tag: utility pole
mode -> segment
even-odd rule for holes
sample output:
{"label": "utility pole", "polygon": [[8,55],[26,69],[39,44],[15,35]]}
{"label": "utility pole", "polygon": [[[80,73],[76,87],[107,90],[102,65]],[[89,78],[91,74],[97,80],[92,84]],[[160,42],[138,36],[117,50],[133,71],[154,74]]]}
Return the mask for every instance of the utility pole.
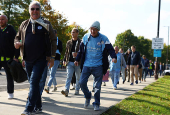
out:
{"label": "utility pole", "polygon": [[[161,0],[159,0],[158,11],[158,20],[157,33],[157,38],[159,38],[159,33],[160,19],[160,12]],[[158,67],[157,56],[155,59],[155,77],[154,75],[156,81],[158,78],[158,73],[157,75],[158,71],[157,73],[158,69]]]}

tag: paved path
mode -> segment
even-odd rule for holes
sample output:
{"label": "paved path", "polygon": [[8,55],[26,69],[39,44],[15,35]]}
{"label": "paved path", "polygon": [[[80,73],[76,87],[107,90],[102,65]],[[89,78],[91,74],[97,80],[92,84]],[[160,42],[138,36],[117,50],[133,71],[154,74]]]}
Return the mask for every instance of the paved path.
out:
{"label": "paved path", "polygon": [[[108,80],[110,81],[106,83],[106,86],[102,86],[101,95],[101,100],[100,111],[94,111],[93,108],[92,103],[94,100],[93,96],[90,103],[91,104],[86,110],[83,106],[85,101],[82,91],[80,91],[80,95],[74,95],[74,91],[72,89],[70,92],[68,97],[64,97],[61,93],[61,90],[65,89],[64,88],[64,86],[57,88],[59,89],[55,92],[50,92],[52,93],[48,94],[44,91],[42,96],[43,106],[43,113],[39,114],[41,115],[98,115],[102,113],[112,106],[124,99],[128,97],[138,91],[142,89],[149,84],[155,81],[153,77],[151,78],[146,78],[147,82],[143,82],[133,86],[128,85],[130,84],[129,82],[125,82],[125,84],[122,84],[122,79],[120,79],[120,83],[117,90],[113,90],[111,79]],[[6,91],[4,91],[0,92],[0,115],[20,115],[21,113],[25,108],[26,100],[28,93],[28,89],[24,89],[20,90],[15,90],[14,94],[15,98],[11,100],[8,100]],[[92,90],[92,86],[93,82],[89,80],[88,85],[90,90]],[[91,94],[94,95],[94,93]]]}

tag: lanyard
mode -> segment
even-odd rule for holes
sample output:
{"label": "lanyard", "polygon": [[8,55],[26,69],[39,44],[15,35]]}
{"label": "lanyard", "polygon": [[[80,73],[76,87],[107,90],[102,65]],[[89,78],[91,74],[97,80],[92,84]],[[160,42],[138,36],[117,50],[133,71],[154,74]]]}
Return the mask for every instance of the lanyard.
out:
{"label": "lanyard", "polygon": [[5,31],[7,27],[6,27],[1,31],[4,32]]}

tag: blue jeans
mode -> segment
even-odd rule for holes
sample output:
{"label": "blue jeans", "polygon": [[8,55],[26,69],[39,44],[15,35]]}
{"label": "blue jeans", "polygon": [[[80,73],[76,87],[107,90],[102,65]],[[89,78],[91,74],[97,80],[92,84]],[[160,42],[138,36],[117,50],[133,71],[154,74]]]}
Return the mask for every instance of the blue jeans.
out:
{"label": "blue jeans", "polygon": [[42,75],[42,77],[39,84],[40,88],[40,95],[42,95],[44,88],[47,76],[48,67],[47,64]]}
{"label": "blue jeans", "polygon": [[161,77],[162,71],[162,70],[159,70],[160,75]]}
{"label": "blue jeans", "polygon": [[30,112],[32,112],[34,108],[34,107],[41,108],[42,106],[41,100],[40,89],[39,84],[42,77],[43,71],[44,73],[44,69],[47,65],[47,63],[46,59],[41,59],[39,60],[38,60],[33,63],[26,62],[25,64],[26,68],[27,75],[30,85],[29,94],[25,109],[25,111]]}
{"label": "blue jeans", "polygon": [[150,78],[152,75],[152,69],[148,69],[148,70],[150,74]]}
{"label": "blue jeans", "polygon": [[74,62],[69,62],[67,65],[67,75],[65,89],[69,92],[70,85],[74,71],[75,71],[76,79],[76,90],[79,90],[80,88],[79,80],[80,78],[81,72],[80,74],[81,71],[80,66],[76,66],[75,67]]}
{"label": "blue jeans", "polygon": [[60,61],[59,60],[55,60],[54,62],[54,66],[50,69],[49,68],[50,76],[50,77],[48,81],[47,86],[51,87],[52,84],[52,82],[55,87],[57,84],[55,76],[57,70],[60,63]]}
{"label": "blue jeans", "polygon": [[145,67],[143,70],[142,77],[142,81],[144,79],[145,80],[148,73],[148,67]]}
{"label": "blue jeans", "polygon": [[93,102],[93,105],[100,105],[100,96],[101,86],[103,75],[103,68],[102,66],[94,67],[88,67],[84,66],[82,72],[80,79],[80,86],[83,92],[86,99],[91,99],[91,93],[88,88],[87,86],[87,82],[90,75],[92,74],[94,77],[94,86],[95,90],[94,95],[95,102]]}
{"label": "blue jeans", "polygon": [[113,71],[109,71],[111,72],[111,76],[112,82],[114,88],[117,88],[117,84],[119,79],[120,73],[121,72],[117,71],[111,70]]}

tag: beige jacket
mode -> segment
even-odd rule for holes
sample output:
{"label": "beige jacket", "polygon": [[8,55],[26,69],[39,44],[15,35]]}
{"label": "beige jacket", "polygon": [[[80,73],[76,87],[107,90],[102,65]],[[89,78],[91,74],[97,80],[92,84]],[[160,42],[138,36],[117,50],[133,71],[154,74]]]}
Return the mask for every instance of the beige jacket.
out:
{"label": "beige jacket", "polygon": [[[21,39],[23,41],[21,41],[23,45],[20,47],[20,54],[23,60],[24,52],[24,48],[25,38],[27,27],[30,21],[30,19],[23,21],[20,26],[18,30],[18,32],[16,36],[15,35],[14,45],[16,42],[20,42]],[[44,20],[44,24],[45,23],[49,24],[49,36],[51,43],[51,56],[55,56],[55,53],[57,49],[56,41],[57,42],[56,36],[53,30],[52,26],[50,22],[46,20]],[[51,57],[47,57],[48,62],[49,61]]]}

